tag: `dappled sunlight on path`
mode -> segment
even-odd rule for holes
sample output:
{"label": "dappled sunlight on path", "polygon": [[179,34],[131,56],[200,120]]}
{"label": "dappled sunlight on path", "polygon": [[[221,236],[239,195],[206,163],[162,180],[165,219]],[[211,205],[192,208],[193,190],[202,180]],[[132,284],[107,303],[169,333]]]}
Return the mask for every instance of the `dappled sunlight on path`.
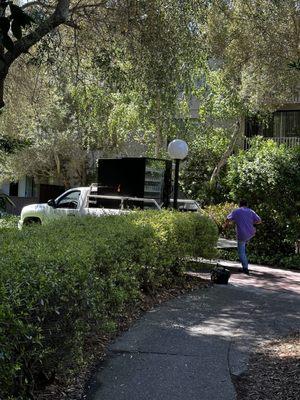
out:
{"label": "dappled sunlight on path", "polygon": [[[264,266],[260,266],[252,264],[249,265],[250,275],[249,277],[241,272],[241,266],[239,262],[223,261],[218,260],[218,264],[230,269],[231,273],[229,284],[239,287],[242,287],[255,290],[256,289],[262,289],[280,292],[280,294],[289,293],[300,294],[300,272],[295,271],[278,269]],[[207,279],[211,278],[209,272],[201,273],[190,273],[193,275]],[[216,261],[215,262],[211,262],[212,268]]]}
{"label": "dappled sunlight on path", "polygon": [[[300,323],[300,273],[253,265],[250,265],[250,276],[241,273],[239,263],[218,262],[231,269],[232,274],[228,285],[216,285],[206,290],[200,289],[173,299],[148,312],[109,347],[109,356],[105,363],[101,365],[92,385],[89,400],[147,400],[151,399],[178,400],[184,399],[189,400],[236,400],[236,395],[232,379],[247,371],[249,356],[253,350],[267,341],[299,329]],[[190,274],[210,280],[210,272],[194,272]],[[206,271],[211,270],[209,265]]]}
{"label": "dappled sunlight on path", "polygon": [[233,273],[230,280],[231,284],[239,286],[257,288],[268,290],[275,291],[282,293],[291,293],[300,294],[300,273],[296,272],[288,271],[281,270],[267,267],[255,266],[250,265],[249,268],[250,272],[250,276],[240,273]]}

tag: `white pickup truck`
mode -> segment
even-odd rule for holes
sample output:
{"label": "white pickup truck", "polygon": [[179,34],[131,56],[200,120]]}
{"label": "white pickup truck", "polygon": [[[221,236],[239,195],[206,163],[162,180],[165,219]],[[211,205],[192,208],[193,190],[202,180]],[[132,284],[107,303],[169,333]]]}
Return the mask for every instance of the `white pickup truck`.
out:
{"label": "white pickup truck", "polygon": [[17,226],[22,229],[23,225],[27,225],[35,223],[42,224],[51,219],[64,216],[80,216],[93,215],[91,216],[117,215],[126,213],[130,210],[137,208],[158,210],[162,209],[154,199],[149,199],[132,197],[97,195],[97,186],[92,185],[89,187],[81,187],[70,189],[55,199],[51,199],[47,203],[30,205],[26,206],[22,209],[21,216]]}

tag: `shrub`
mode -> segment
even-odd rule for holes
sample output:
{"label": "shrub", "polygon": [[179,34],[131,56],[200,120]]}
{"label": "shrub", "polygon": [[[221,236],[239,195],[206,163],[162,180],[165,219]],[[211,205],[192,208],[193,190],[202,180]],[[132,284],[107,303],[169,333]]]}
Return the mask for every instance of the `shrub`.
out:
{"label": "shrub", "polygon": [[219,231],[219,235],[228,239],[235,239],[236,235],[235,232],[235,228],[232,224],[228,229],[224,229],[224,224],[226,220],[227,215],[233,210],[238,207],[235,203],[225,202],[227,203],[223,203],[215,205],[207,206],[202,209],[201,210],[202,215],[205,215],[212,219],[217,226]]}
{"label": "shrub", "polygon": [[125,216],[91,217],[54,221],[45,226],[30,227],[20,232],[16,230],[0,230],[1,247],[0,252],[0,398],[23,399],[30,398],[30,393],[42,386],[52,377],[65,369],[71,362],[81,362],[84,337],[91,332],[111,329],[126,306],[138,299],[142,290],[155,292],[159,287],[169,285],[183,273],[184,267],[181,261],[187,256],[209,256],[213,254],[217,236],[216,227],[208,218],[194,214],[183,214],[175,212],[137,212]]}
{"label": "shrub", "polygon": [[283,145],[278,146],[274,141],[270,140],[266,141],[257,137],[252,143],[248,151],[241,151],[238,155],[230,157],[228,164],[227,182],[230,188],[230,194],[233,199],[246,199],[250,204],[255,205],[266,203],[272,205],[277,211],[281,210],[287,213],[294,213],[296,203],[300,200],[300,178],[299,174],[300,156],[300,148],[288,148]]}
{"label": "shrub", "polygon": [[[229,132],[221,128],[214,128],[201,126],[202,132],[197,134],[194,140],[189,142],[189,155],[187,160],[183,165],[180,182],[183,191],[187,197],[191,198],[200,199],[202,203],[208,204],[207,203],[223,201],[225,195],[223,185],[212,186],[210,183],[210,179],[214,169],[225,151],[229,143]],[[222,181],[223,173],[223,169],[220,178]]]}
{"label": "shrub", "polygon": [[300,270],[300,254],[293,254],[295,255],[288,256],[281,259],[279,265],[282,267],[290,269],[295,269]]}
{"label": "shrub", "polygon": [[0,217],[0,231],[3,229],[16,229],[19,217],[15,216],[7,215]]}
{"label": "shrub", "polygon": [[247,200],[250,206],[261,216],[263,224],[258,227],[256,237],[250,242],[249,250],[259,258],[272,260],[272,263],[278,263],[282,257],[292,254],[294,250],[294,243],[298,236],[300,231],[298,203],[300,198],[300,148],[289,149],[282,145],[278,146],[273,140],[266,141],[256,138],[248,151],[241,151],[237,156],[233,156],[229,159],[228,166],[227,183],[230,188],[230,194],[234,201],[242,198]]}

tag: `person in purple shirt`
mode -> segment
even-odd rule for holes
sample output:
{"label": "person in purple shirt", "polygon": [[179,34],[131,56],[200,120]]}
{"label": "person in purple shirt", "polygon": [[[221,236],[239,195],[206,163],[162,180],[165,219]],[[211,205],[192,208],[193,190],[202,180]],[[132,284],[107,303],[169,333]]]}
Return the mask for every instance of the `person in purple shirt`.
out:
{"label": "person in purple shirt", "polygon": [[261,219],[252,209],[248,208],[247,201],[241,200],[239,203],[239,208],[235,209],[228,215],[225,224],[225,228],[231,223],[235,223],[236,227],[237,240],[238,244],[238,252],[239,258],[242,264],[243,272],[249,276],[248,262],[246,248],[247,242],[255,235],[256,231],[254,225],[261,223]]}

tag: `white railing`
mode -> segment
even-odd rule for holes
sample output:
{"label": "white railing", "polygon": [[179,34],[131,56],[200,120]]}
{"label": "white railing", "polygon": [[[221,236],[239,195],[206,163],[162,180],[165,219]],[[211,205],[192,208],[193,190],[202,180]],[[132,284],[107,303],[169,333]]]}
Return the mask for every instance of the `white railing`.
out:
{"label": "white railing", "polygon": [[300,137],[273,137],[272,140],[273,140],[277,143],[281,144],[285,144],[289,147],[291,147],[295,146],[300,145]]}
{"label": "white railing", "polygon": [[[284,144],[288,147],[300,146],[300,137],[266,137],[263,139],[268,140],[272,140],[279,144]],[[251,138],[244,138],[244,149],[248,149],[250,146]]]}

